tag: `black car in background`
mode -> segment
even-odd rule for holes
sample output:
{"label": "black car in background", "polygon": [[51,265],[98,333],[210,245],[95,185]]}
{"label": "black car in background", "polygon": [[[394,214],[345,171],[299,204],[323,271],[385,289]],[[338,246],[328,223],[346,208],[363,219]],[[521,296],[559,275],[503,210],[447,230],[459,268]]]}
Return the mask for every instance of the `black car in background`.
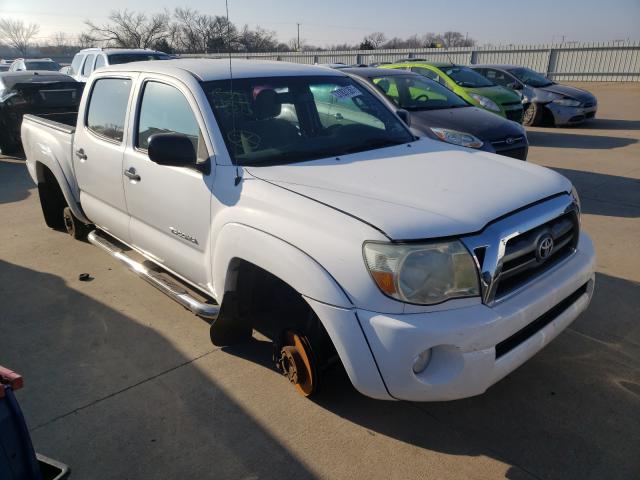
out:
{"label": "black car in background", "polygon": [[558,126],[579,124],[595,117],[597,109],[597,98],[589,92],[575,87],[559,84],[549,79],[543,75],[529,68],[511,65],[471,65],[472,68],[494,83],[510,88],[519,92],[522,98],[524,113],[522,122],[526,125],[553,125]]}
{"label": "black car in background", "polygon": [[14,155],[21,150],[20,128],[24,114],[59,114],[63,115],[76,112],[82,95],[84,84],[77,82],[72,78],[59,72],[41,71],[30,71],[26,72],[8,72],[0,73],[0,152],[7,155]]}
{"label": "black car in background", "polygon": [[398,70],[371,68],[349,68],[340,70],[380,93],[391,108],[409,111],[411,129],[420,134],[449,143],[499,154],[526,161],[528,151],[528,142],[524,128],[518,123],[473,106],[444,86],[421,75],[404,70]]}

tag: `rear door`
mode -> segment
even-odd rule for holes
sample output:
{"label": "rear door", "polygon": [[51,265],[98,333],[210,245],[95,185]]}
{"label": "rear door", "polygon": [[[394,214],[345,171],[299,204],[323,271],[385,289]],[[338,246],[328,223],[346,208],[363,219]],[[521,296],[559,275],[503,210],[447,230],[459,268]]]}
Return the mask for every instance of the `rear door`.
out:
{"label": "rear door", "polygon": [[129,107],[134,80],[134,76],[101,76],[91,83],[83,118],[79,118],[78,126],[75,133],[73,149],[75,171],[80,191],[80,199],[86,215],[97,225],[125,242],[129,240],[129,217],[126,206],[123,185],[123,158]]}
{"label": "rear door", "polygon": [[209,270],[207,256],[211,218],[211,185],[214,172],[207,174],[194,168],[165,166],[154,163],[149,159],[147,150],[150,137],[156,133],[177,133],[186,135],[193,141],[200,163],[210,162],[211,155],[204,141],[205,126],[196,101],[187,87],[177,80],[170,78],[158,78],[144,74],[139,81],[136,97],[135,117],[132,135],[125,152],[124,168],[137,178],[125,177],[124,188],[130,219],[131,244],[168,269],[204,289],[208,288]]}

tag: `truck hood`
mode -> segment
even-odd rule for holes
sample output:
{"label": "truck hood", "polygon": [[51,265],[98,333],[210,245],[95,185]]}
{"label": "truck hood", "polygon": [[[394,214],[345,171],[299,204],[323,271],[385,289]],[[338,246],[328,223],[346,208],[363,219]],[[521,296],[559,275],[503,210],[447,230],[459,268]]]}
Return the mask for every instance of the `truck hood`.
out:
{"label": "truck hood", "polygon": [[422,239],[465,234],[479,231],[491,221],[522,207],[553,195],[571,190],[571,184],[566,178],[546,168],[496,155],[453,146],[428,139],[423,139],[408,145],[402,145],[335,158],[331,158],[278,166],[246,167],[247,172],[251,175],[334,208],[369,224],[394,240]]}

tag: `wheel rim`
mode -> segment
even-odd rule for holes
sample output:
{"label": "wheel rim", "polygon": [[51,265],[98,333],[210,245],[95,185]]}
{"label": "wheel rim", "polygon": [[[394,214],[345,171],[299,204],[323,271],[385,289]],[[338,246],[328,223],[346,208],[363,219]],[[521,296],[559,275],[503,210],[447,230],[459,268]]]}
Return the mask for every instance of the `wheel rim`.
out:
{"label": "wheel rim", "polygon": [[291,331],[286,331],[284,337],[285,344],[280,348],[279,355],[277,362],[278,369],[283,373],[294,386],[297,392],[306,397],[310,396],[316,390],[317,377],[314,372],[313,355],[308,340],[304,337],[297,334]]}
{"label": "wheel rim", "polygon": [[534,114],[534,109],[533,105],[530,104],[524,112],[523,115],[523,123],[528,123],[532,121]]}

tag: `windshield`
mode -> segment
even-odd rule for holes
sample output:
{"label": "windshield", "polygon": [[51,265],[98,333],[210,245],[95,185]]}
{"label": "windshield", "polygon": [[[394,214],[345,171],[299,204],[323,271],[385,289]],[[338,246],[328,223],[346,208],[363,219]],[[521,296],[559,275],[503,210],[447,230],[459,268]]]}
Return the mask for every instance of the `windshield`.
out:
{"label": "windshield", "polygon": [[548,86],[554,83],[544,76],[532,70],[527,68],[522,67],[520,68],[516,68],[508,71],[514,76],[525,84],[534,87],[543,87]]}
{"label": "windshield", "polygon": [[233,92],[230,80],[210,81],[202,84],[222,132],[227,147],[236,164],[257,166],[283,164],[337,156],[411,142],[415,139],[404,124],[371,93],[350,78],[338,76],[298,76],[294,77],[273,77],[232,80]]}
{"label": "windshield", "polygon": [[109,63],[111,65],[123,64],[126,63],[143,61],[162,60],[167,60],[171,58],[169,55],[161,53],[130,53],[128,54],[114,54],[108,55]]}
{"label": "windshield", "polygon": [[434,81],[418,75],[390,75],[370,79],[374,85],[400,108],[412,111],[465,107],[470,105],[450,90]]}
{"label": "windshield", "polygon": [[441,67],[440,69],[454,81],[458,85],[462,87],[475,88],[490,87],[496,85],[489,80],[475,71],[467,67],[461,66],[452,66],[450,67]]}
{"label": "windshield", "polygon": [[27,70],[38,70],[53,71],[57,71],[62,67],[58,63],[51,61],[29,61],[25,62]]}

